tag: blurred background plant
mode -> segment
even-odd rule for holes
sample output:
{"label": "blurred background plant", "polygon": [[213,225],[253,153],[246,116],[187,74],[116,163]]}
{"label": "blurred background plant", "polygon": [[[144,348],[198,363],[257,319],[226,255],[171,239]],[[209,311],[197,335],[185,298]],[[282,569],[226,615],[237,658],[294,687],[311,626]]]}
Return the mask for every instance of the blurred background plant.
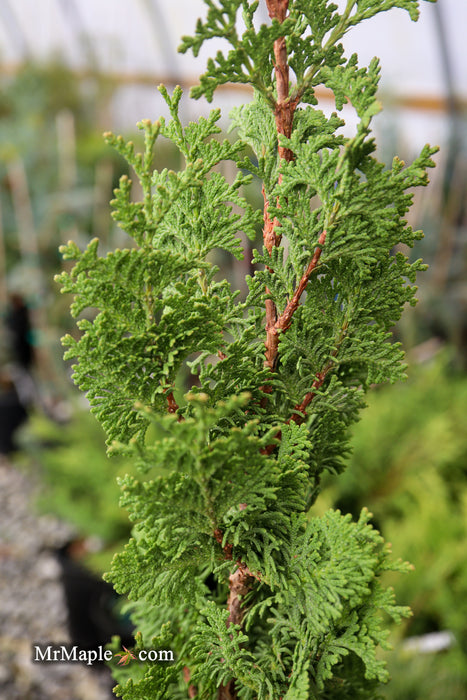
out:
{"label": "blurred background plant", "polygon": [[[132,470],[134,465],[106,456],[103,432],[73,390],[58,338],[70,331],[69,300],[60,296],[52,280],[61,265],[57,246],[71,238],[83,246],[96,235],[103,250],[128,244],[125,235],[112,224],[108,202],[126,164],[103,142],[102,131],[112,129],[134,132],[134,121],[163,112],[154,87],[162,80],[169,86],[193,84],[198,67],[175,53],[179,35],[191,32],[197,15],[204,12],[202,2],[162,4],[156,0],[141,0],[129,10],[115,7],[110,17],[102,2],[51,2],[46,18],[30,0],[19,0],[13,5],[5,1],[0,6],[0,251],[0,312],[4,321],[12,293],[21,294],[29,308],[33,330],[35,392],[29,421],[17,436],[16,464],[37,471],[42,484],[39,507],[70,522],[82,536],[96,535],[104,541],[103,551],[88,558],[93,569],[104,571],[119,542],[126,539],[130,525],[118,504],[117,476]],[[399,600],[412,606],[414,615],[392,639],[397,651],[389,659],[393,680],[384,693],[387,700],[456,700],[467,696],[467,374],[467,117],[466,49],[460,31],[467,21],[466,7],[453,0],[423,6],[420,24],[413,27],[397,13],[356,39],[361,61],[377,52],[392,78],[380,95],[385,109],[376,132],[383,160],[389,163],[395,153],[410,161],[421,141],[438,142],[442,148],[430,187],[417,192],[409,223],[426,232],[413,254],[431,264],[428,272],[420,276],[419,305],[407,311],[393,334],[409,352],[409,380],[405,385],[375,389],[354,435],[347,471],[336,480],[326,480],[317,508],[337,507],[356,516],[365,504],[397,555],[414,563],[414,573],[396,580]],[[9,372],[12,358],[8,335],[2,322],[0,368]],[[177,167],[169,145],[157,154],[158,167]],[[223,110],[246,98],[227,88],[221,99]],[[184,101],[184,119],[205,106]],[[218,264],[235,286],[242,287],[220,256]],[[411,30],[421,50],[408,56]],[[246,194],[254,202],[262,196],[253,184]],[[250,272],[248,254],[242,272]]]}
{"label": "blurred background plant", "polygon": [[[32,414],[27,430],[23,433],[21,443],[23,463],[27,466],[32,460],[40,471],[41,487],[38,493],[37,506],[40,512],[52,513],[64,521],[70,523],[81,537],[94,538],[99,546],[92,548],[86,561],[96,571],[105,571],[118,545],[127,541],[130,530],[130,525],[126,512],[118,506],[120,493],[117,478],[134,471],[131,464],[117,457],[110,459],[106,456],[104,432],[89,411],[76,408],[72,419],[64,425],[58,425],[38,412]],[[40,456],[38,462],[33,456],[38,449]]]}
{"label": "blurred background plant", "polygon": [[465,428],[465,411],[467,404],[467,377],[452,369],[452,349],[446,349],[423,365],[411,365],[407,383],[374,391],[361,421],[355,428],[347,470],[339,478],[327,479],[319,508],[337,507],[356,516],[364,505],[370,504],[375,523],[398,556],[411,562],[415,570],[408,576],[394,581],[399,596],[410,603],[414,615],[397,632],[397,654],[388,656],[394,682],[387,687],[385,697],[393,699],[426,698],[461,698],[467,694],[467,561],[465,554],[467,535],[467,432]]}

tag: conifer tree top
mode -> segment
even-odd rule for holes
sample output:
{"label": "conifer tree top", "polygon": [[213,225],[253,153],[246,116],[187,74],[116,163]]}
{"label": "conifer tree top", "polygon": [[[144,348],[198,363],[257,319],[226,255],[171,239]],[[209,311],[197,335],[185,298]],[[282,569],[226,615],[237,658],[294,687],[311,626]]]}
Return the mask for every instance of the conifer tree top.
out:
{"label": "conifer tree top", "polygon": [[[388,675],[375,650],[385,642],[381,611],[397,619],[406,614],[380,580],[385,569],[404,571],[408,566],[391,562],[388,549],[364,510],[358,523],[334,511],[319,519],[312,511],[324,470],[337,474],[344,468],[351,424],[357,420],[370,385],[404,378],[403,352],[389,332],[407,303],[415,304],[415,276],[425,266],[399,250],[422,237],[405,220],[415,186],[425,185],[435,149],[427,146],[409,166],[396,158],[389,168],[377,160],[370,122],[382,107],[376,97],[380,70],[377,58],[363,68],[355,55],[346,57],[340,40],[355,24],[397,6],[418,17],[416,0],[349,0],[341,11],[328,0],[266,0],[271,23],[259,26],[254,17],[259,2],[207,0],[207,19],[198,21],[194,37],[184,37],[181,50],[197,52],[212,37],[224,38],[231,47],[211,60],[192,96],[212,100],[217,86],[230,81],[252,85],[254,98],[230,115],[239,138],[233,143],[220,138],[218,110],[185,126],[178,115],[181,90],[159,87],[172,118],[140,122],[146,143],[142,154],[122,138],[108,133],[107,140],[126,158],[142,188],[142,201],[133,201],[131,181],[123,176],[112,203],[116,222],[133,240],[131,247],[99,256],[97,239],[82,252],[73,242],[63,248],[64,258],[75,261],[74,268],[59,275],[63,290],[75,294],[72,312],[78,317],[85,308],[97,309],[96,316],[79,320],[80,338],[66,337],[67,357],[77,359],[73,374],[108,433],[111,449],[127,452],[140,462],[142,477],[122,480],[122,501],[136,523],[132,540],[115,559],[109,578],[134,601],[134,616],[146,641],[158,634],[176,647],[179,659],[169,672],[148,668],[143,679],[120,687],[124,698],[194,697],[228,699],[375,698],[376,687]],[[249,293],[245,301],[219,276],[214,260],[219,250],[241,260],[240,231],[253,241],[261,228],[263,245],[253,252],[254,273],[247,279]],[[179,172],[156,168],[159,138],[168,138],[177,147],[183,164]],[[321,84],[333,91],[336,111],[328,117],[320,110],[315,89]],[[344,137],[339,113],[348,102],[359,117],[354,134]],[[259,182],[264,206],[258,211],[246,200],[243,185]],[[225,159],[236,163],[238,173],[231,183],[218,170]],[[196,380],[187,394],[179,387],[189,368]]]}

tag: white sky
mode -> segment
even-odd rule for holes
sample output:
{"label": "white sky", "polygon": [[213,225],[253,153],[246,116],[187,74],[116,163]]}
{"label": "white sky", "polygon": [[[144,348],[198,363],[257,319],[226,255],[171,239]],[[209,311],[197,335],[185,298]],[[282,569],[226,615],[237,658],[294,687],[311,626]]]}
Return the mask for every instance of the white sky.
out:
{"label": "white sky", "polygon": [[[100,68],[120,74],[144,73],[154,75],[154,86],[167,72],[194,79],[204,68],[206,56],[213,54],[220,47],[214,42],[205,46],[199,59],[195,60],[191,54],[180,55],[175,52],[182,34],[192,34],[198,16],[204,16],[206,7],[201,0],[53,0],[0,0],[0,60],[5,64],[17,64],[27,48],[33,56],[43,59],[58,51],[73,65],[83,65],[83,29]],[[382,102],[390,102],[388,95],[445,97],[445,86],[441,66],[440,49],[435,20],[435,6],[422,0],[420,21],[414,24],[404,10],[393,10],[371,19],[348,34],[344,42],[349,53],[356,51],[359,55],[360,64],[366,64],[375,54],[380,57],[382,65]],[[464,37],[467,24],[467,0],[439,0],[447,31],[456,89],[459,95],[467,100],[467,44]],[[155,118],[164,110],[157,90],[146,87],[132,87],[121,91],[114,107],[116,122],[114,128],[128,129],[138,120],[145,117]],[[442,114],[413,114],[405,114],[404,128],[409,130],[408,139],[418,142],[436,141],[444,138]],[[229,105],[245,98],[236,94],[219,96],[216,103],[228,110]],[[185,104],[186,115],[194,119],[203,108],[202,103]],[[346,0],[336,0],[341,6]],[[267,16],[263,7],[263,18]]]}

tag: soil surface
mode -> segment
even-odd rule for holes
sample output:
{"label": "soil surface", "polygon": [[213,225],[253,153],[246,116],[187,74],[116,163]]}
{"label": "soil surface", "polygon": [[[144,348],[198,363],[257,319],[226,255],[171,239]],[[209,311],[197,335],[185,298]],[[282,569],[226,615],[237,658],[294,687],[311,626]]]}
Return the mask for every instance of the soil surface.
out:
{"label": "soil surface", "polygon": [[60,567],[52,550],[65,542],[73,533],[68,525],[50,516],[39,515],[34,507],[35,479],[0,455],[0,700],[107,700],[115,697],[109,689],[114,685],[106,669],[89,668],[82,664],[33,662],[33,643],[68,643],[67,615],[60,575]]}

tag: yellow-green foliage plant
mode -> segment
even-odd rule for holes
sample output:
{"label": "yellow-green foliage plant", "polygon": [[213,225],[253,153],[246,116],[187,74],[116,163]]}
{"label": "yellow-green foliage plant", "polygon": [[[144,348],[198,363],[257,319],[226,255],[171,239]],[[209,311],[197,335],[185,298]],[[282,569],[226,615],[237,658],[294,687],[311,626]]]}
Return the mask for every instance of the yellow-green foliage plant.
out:
{"label": "yellow-green foliage plant", "polygon": [[[260,25],[255,16],[259,3],[245,0],[206,0],[207,19],[198,21],[194,37],[185,37],[180,50],[198,53],[205,40],[220,36],[231,48],[211,59],[192,96],[212,99],[217,86],[233,82],[253,86],[254,98],[230,115],[239,138],[233,143],[219,140],[219,109],[184,127],[177,113],[182,90],[159,89],[172,114],[170,120],[144,121],[139,125],[145,136],[144,153],[110,133],[107,140],[127,159],[142,187],[142,202],[131,201],[131,182],[123,176],[113,202],[115,219],[134,241],[133,247],[99,256],[97,239],[82,253],[73,242],[63,248],[64,258],[76,261],[72,271],[60,274],[63,292],[74,293],[73,315],[89,307],[99,310],[94,320],[79,320],[80,340],[66,336],[67,358],[75,358],[74,377],[107,432],[111,448],[133,456],[140,466],[142,477],[122,479],[122,502],[135,524],[131,541],[114,559],[108,579],[133,602],[133,619],[139,631],[136,648],[172,649],[174,663],[128,664],[119,676],[118,696],[128,700],[177,698],[307,700],[374,698],[388,674],[377,648],[386,645],[385,615],[399,620],[408,613],[381,582],[383,571],[408,569],[390,558],[389,550],[363,510],[357,522],[333,510],[320,517],[312,512],[323,471],[338,473],[343,469],[350,433],[371,383],[394,382],[404,376],[403,353],[388,333],[406,303],[414,303],[416,273],[424,266],[392,251],[400,242],[410,246],[421,236],[403,220],[412,200],[411,188],[425,184],[434,149],[427,146],[410,166],[396,158],[389,169],[377,161],[369,125],[381,107],[377,99],[379,60],[359,68],[356,55],[346,58],[341,42],[345,33],[363,20],[394,7],[405,8],[414,20],[419,16],[417,0],[349,0],[342,12],[328,0],[265,0],[271,22]],[[242,302],[226,281],[219,281],[210,253],[218,248],[241,260],[240,230],[252,239],[261,225],[265,246],[254,254],[255,273],[248,278],[249,296]],[[349,102],[359,119],[354,134],[344,137],[337,112],[328,117],[318,107],[317,90],[322,85],[333,92],[338,113]],[[179,172],[153,170],[158,137],[168,138],[179,150],[185,165]],[[256,211],[245,201],[240,189],[254,177],[261,181],[265,206]],[[199,380],[184,398],[175,388],[187,364]],[[237,176],[230,184],[216,167],[227,159],[237,164]]]}

